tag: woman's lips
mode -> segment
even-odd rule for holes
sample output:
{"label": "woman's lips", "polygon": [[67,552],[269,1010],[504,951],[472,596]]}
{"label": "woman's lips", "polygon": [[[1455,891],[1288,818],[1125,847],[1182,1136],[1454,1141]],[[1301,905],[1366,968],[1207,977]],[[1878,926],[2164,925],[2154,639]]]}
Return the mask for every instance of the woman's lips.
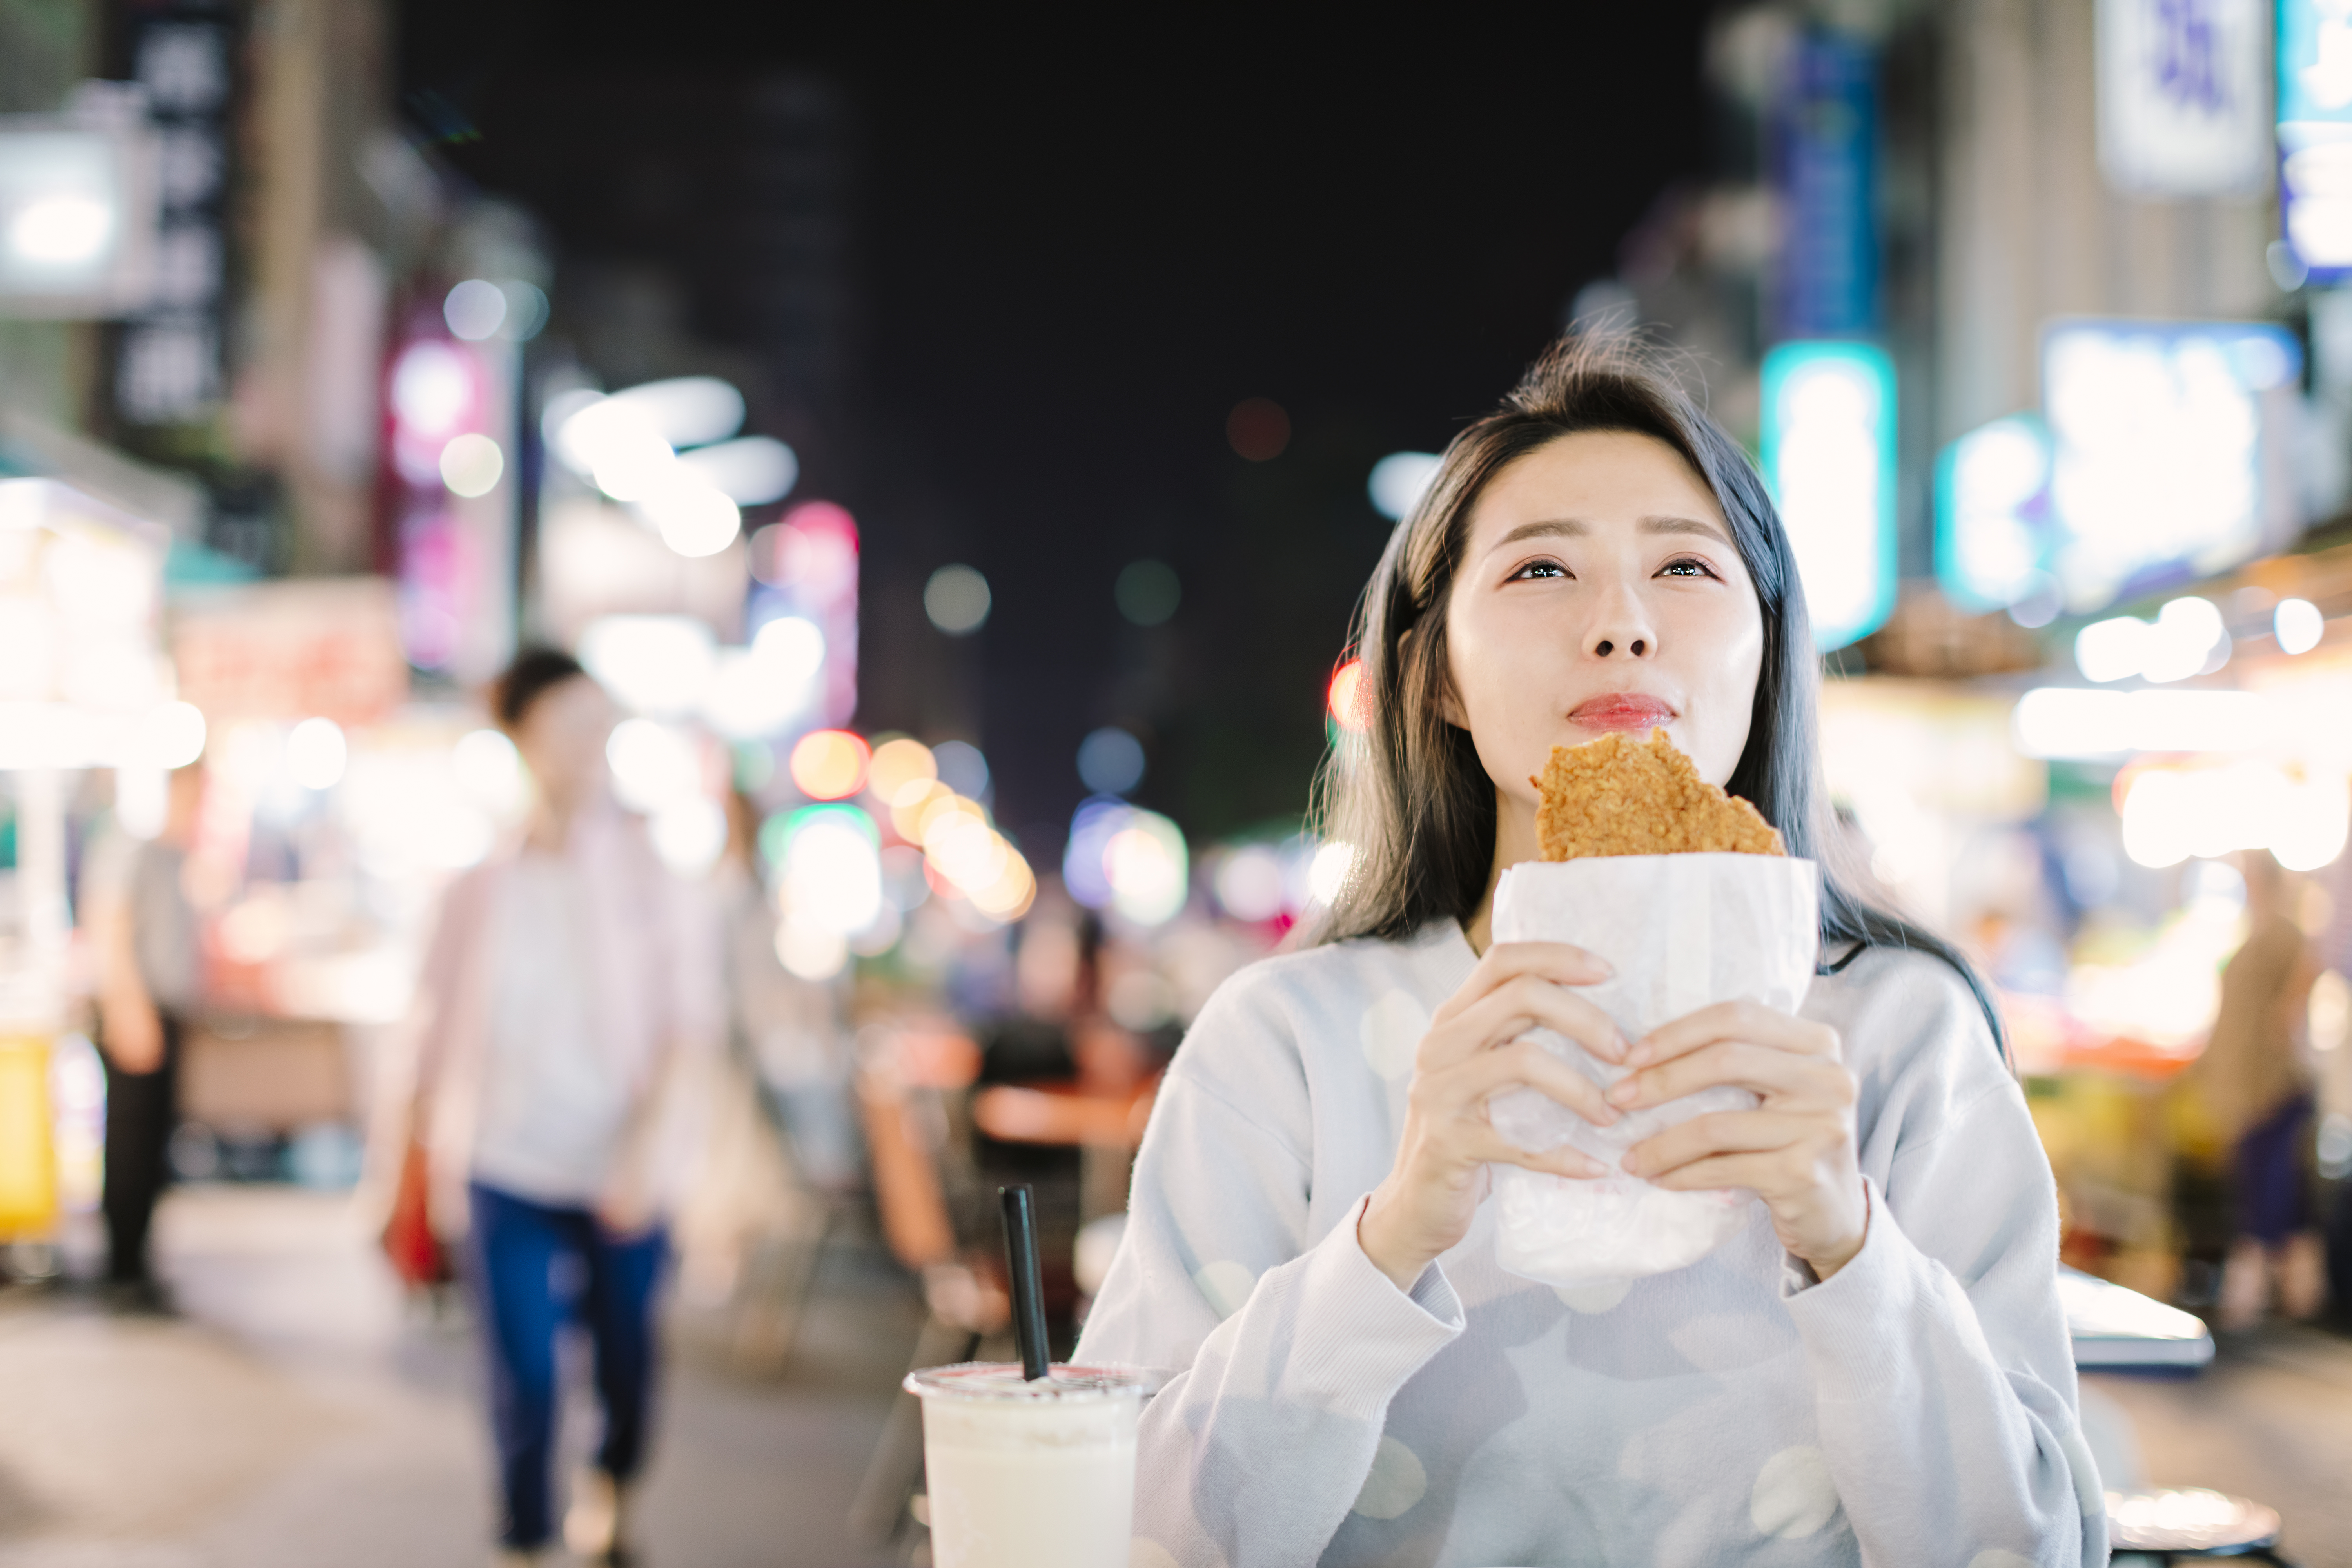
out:
{"label": "woman's lips", "polygon": [[1671,722],[1678,716],[1671,706],[1657,699],[1635,693],[1621,693],[1594,698],[1580,705],[1568,715],[1570,721],[1586,729],[1603,731],[1647,731]]}

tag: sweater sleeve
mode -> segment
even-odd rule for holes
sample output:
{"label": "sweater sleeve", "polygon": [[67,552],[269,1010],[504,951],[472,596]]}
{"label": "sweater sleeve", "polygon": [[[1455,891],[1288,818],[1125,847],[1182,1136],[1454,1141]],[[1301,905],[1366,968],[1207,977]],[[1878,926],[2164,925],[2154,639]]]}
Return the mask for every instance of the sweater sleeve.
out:
{"label": "sweater sleeve", "polygon": [[[1310,1237],[1310,1167],[1297,1142],[1268,1124],[1304,1096],[1295,1058],[1263,1023],[1212,1001],[1161,1094],[1139,1157],[1128,1229],[1076,1352],[1080,1363],[1144,1367],[1166,1379],[1143,1413],[1139,1439],[1136,1532],[1181,1565],[1290,1568],[1318,1560],[1372,1471],[1390,1399],[1409,1378],[1463,1331],[1463,1311],[1441,1269],[1433,1263],[1408,1295],[1366,1258],[1357,1237],[1360,1196],[1320,1239]],[[1195,1066],[1203,1051],[1290,1078],[1255,1095],[1212,1086]]]}
{"label": "sweater sleeve", "polygon": [[1931,1140],[1897,1150],[1883,1190],[1872,1183],[1870,1227],[1862,1251],[1826,1282],[1794,1287],[1787,1300],[1813,1374],[1822,1452],[1866,1563],[2102,1564],[2107,1554],[2103,1490],[2079,1426],[2071,1342],[2055,1290],[2058,1208],[2046,1160],[2017,1086],[2003,1078],[1957,1111]]}

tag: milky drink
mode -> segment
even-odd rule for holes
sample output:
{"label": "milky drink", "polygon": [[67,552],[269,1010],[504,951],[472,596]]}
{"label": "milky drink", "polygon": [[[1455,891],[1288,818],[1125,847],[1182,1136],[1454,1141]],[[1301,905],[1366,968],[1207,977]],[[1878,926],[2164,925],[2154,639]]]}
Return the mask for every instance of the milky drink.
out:
{"label": "milky drink", "polygon": [[1126,1568],[1129,1559],[1136,1466],[1136,1430],[1145,1383],[1139,1375],[1055,1364],[1051,1379],[1028,1384],[1019,1364],[967,1363],[912,1373],[905,1386],[922,1399],[931,1562],[939,1568]]}

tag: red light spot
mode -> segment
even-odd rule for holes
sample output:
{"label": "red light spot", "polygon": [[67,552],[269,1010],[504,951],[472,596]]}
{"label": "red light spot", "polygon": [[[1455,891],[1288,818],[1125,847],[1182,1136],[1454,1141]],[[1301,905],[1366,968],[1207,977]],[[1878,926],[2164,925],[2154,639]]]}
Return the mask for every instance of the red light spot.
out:
{"label": "red light spot", "polygon": [[1291,426],[1287,413],[1277,404],[1265,397],[1251,397],[1241,402],[1230,412],[1226,424],[1227,438],[1237,454],[1253,462],[1267,461],[1282,454],[1290,440]]}
{"label": "red light spot", "polygon": [[1339,667],[1330,681],[1328,696],[1328,710],[1333,720],[1343,729],[1352,732],[1361,732],[1368,729],[1370,719],[1370,691],[1364,679],[1362,662],[1360,658],[1351,658]]}

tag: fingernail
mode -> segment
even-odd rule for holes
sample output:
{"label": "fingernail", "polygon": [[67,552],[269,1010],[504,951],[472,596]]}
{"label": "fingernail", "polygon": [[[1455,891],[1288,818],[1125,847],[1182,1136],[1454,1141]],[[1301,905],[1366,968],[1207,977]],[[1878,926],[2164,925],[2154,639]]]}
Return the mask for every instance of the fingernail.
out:
{"label": "fingernail", "polygon": [[1628,1106],[1638,1097],[1640,1087],[1637,1081],[1630,1078],[1621,1081],[1608,1091],[1607,1099],[1613,1104],[1620,1106]]}
{"label": "fingernail", "polygon": [[1645,1040],[1634,1044],[1629,1048],[1623,1059],[1625,1064],[1630,1067],[1638,1067],[1648,1064],[1652,1054],[1650,1045]]}

